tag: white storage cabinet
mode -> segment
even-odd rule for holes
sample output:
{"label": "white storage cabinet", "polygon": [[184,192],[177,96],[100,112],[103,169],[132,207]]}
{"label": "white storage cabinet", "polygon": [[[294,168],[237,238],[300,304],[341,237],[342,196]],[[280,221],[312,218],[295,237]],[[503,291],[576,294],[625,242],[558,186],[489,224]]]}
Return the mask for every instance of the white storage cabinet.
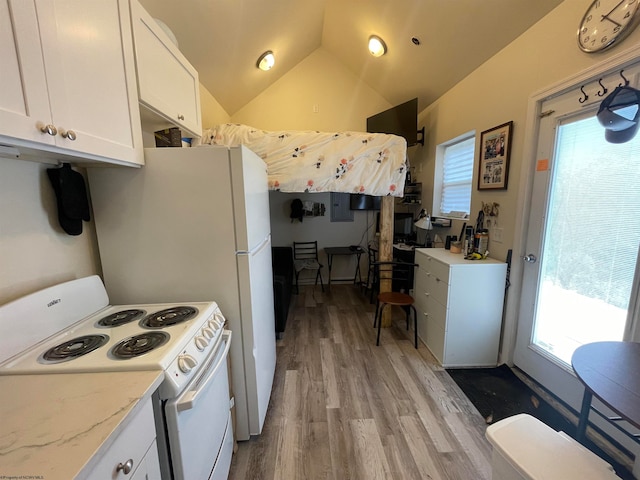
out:
{"label": "white storage cabinet", "polygon": [[127,164],[141,164],[143,160],[142,141],[136,85],[130,17],[127,0],[95,2],[82,2],[75,0],[0,0],[0,60],[3,72],[0,76],[0,144],[16,146],[22,151],[43,152],[42,157],[77,158]]}
{"label": "white storage cabinet", "polygon": [[92,479],[115,479],[120,480],[127,479],[131,480],[160,479],[161,475],[159,464],[152,404],[149,398],[144,404],[141,411],[137,412],[124,429],[118,435],[87,478]]}
{"label": "white storage cabinet", "polygon": [[131,5],[139,97],[144,131],[155,131],[174,126],[179,127],[185,136],[200,137],[202,132],[198,73],[182,54],[166,33],[136,0],[132,0]]}
{"label": "white storage cabinet", "polygon": [[465,260],[463,254],[453,254],[448,250],[423,248],[415,250],[415,261],[418,265],[414,278],[414,295],[418,317],[418,326],[419,336],[443,367],[481,367],[496,366],[498,357],[507,264],[493,259],[477,260]]}

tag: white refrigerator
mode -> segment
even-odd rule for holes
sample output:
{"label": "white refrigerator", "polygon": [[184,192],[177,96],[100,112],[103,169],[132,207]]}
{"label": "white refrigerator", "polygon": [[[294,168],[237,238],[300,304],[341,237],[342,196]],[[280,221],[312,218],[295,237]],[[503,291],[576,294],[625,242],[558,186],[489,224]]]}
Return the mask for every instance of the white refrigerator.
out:
{"label": "white refrigerator", "polygon": [[218,303],[233,333],[230,355],[232,387],[236,410],[236,437],[240,441],[261,433],[270,398],[276,361],[269,204],[266,165],[256,154],[244,147],[201,146],[193,148],[167,148],[145,149],[145,166],[141,168],[88,168],[88,178],[105,285],[112,304],[145,303],[179,303],[214,300]]}

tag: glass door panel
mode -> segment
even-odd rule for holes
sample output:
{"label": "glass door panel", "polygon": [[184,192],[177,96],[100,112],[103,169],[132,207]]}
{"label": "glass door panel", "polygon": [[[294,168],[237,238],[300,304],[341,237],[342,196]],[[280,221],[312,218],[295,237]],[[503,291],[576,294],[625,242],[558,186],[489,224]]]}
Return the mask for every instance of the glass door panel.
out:
{"label": "glass door panel", "polygon": [[575,348],[586,343],[605,340],[622,340],[624,332],[638,246],[640,242],[640,136],[625,144],[611,144],[605,141],[602,128],[594,115],[585,119],[563,122],[557,129],[555,161],[550,188],[548,212],[543,243],[544,254],[540,256],[542,260],[533,339],[533,343],[568,366]]}

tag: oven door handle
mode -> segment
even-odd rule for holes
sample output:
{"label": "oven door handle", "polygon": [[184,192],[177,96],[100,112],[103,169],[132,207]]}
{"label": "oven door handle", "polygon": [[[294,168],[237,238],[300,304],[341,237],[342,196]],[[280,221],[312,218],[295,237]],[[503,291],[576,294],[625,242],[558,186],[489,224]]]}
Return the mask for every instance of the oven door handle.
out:
{"label": "oven door handle", "polygon": [[203,391],[211,380],[226,363],[226,359],[230,348],[232,332],[227,330],[225,330],[223,334],[223,339],[226,343],[224,350],[217,363],[199,387],[184,393],[176,406],[178,412],[192,409],[197,401],[199,393]]}

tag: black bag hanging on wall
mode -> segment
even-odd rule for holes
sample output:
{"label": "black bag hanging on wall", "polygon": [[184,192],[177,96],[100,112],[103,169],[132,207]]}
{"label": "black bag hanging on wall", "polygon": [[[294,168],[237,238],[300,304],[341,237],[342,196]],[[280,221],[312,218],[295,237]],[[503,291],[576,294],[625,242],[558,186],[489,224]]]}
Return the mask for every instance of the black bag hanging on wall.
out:
{"label": "black bag hanging on wall", "polygon": [[84,177],[78,172],[72,170],[70,164],[64,163],[61,168],[55,168],[47,169],[47,174],[55,193],[57,201],[58,217],[59,223],[62,228],[67,234],[76,236],[82,234],[82,221],[90,221],[90,212]]}
{"label": "black bag hanging on wall", "polygon": [[302,223],[304,215],[303,204],[301,200],[296,198],[292,200],[291,205],[291,210],[290,217],[293,224],[294,219],[298,219]]}

